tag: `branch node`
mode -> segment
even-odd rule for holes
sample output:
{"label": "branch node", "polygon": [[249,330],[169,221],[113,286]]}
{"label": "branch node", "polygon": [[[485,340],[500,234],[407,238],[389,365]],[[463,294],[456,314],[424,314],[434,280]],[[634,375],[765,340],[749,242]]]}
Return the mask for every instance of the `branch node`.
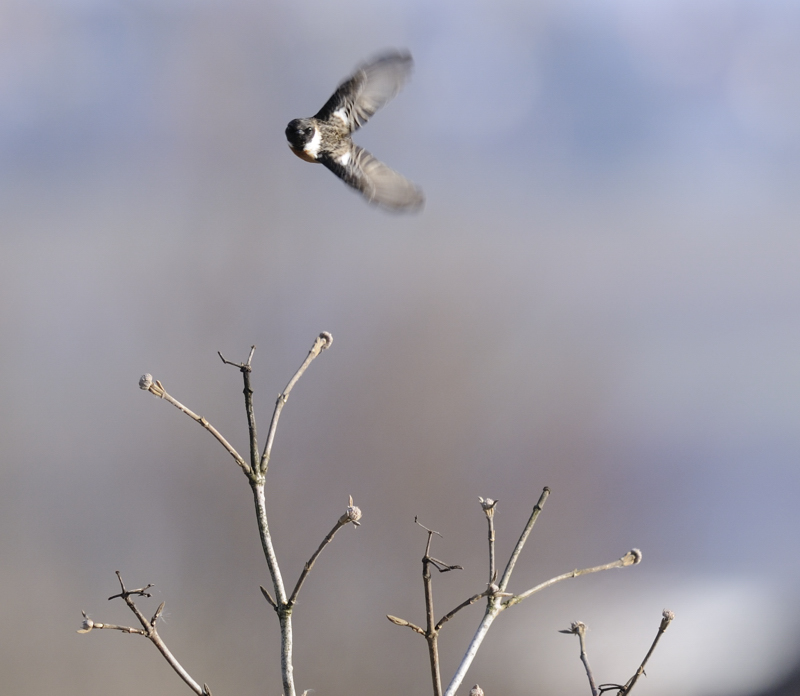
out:
{"label": "branch node", "polygon": [[254,344],[251,348],[247,361],[242,363],[236,363],[225,359],[221,352],[217,350],[217,353],[221,359],[224,364],[233,366],[237,368],[242,372],[251,372],[251,363],[254,353],[256,347]]}

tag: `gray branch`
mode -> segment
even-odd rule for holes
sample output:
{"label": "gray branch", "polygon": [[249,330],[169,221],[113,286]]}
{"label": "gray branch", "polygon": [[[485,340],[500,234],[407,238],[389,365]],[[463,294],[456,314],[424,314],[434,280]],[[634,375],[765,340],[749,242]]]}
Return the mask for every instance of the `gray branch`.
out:
{"label": "gray branch", "polygon": [[261,475],[265,475],[267,471],[279,418],[293,388],[313,360],[324,350],[330,347],[333,339],[330,333],[322,332],[316,339],[305,360],[289,382],[284,390],[277,399],[269,429],[266,443],[259,467]]}
{"label": "gray branch", "polygon": [[163,611],[164,603],[160,604],[152,618],[148,620],[135,604],[132,597],[136,595],[146,597],[152,596],[146,591],[151,585],[135,590],[126,590],[120,572],[116,572],[121,588],[121,592],[108,598],[109,600],[121,597],[140,622],[142,629],[94,622],[83,613],[84,619],[80,633],[87,633],[94,629],[111,629],[146,637],[153,643],[173,669],[198,696],[211,696],[211,692],[205,684],[201,687],[186,671],[170,651],[158,633],[156,624]]}
{"label": "gray branch", "polygon": [[191,418],[211,433],[229,453],[244,472],[250,477],[251,471],[250,467],[227,440],[204,418],[196,414],[167,393],[160,381],[157,380],[153,381],[152,375],[146,374],[140,378],[139,385],[141,389],[148,391],[152,394],[167,401]]}

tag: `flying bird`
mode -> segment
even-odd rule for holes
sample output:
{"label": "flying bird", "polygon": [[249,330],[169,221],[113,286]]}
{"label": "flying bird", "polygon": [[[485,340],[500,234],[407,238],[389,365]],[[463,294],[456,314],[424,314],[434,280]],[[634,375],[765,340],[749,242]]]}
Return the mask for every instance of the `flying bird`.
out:
{"label": "flying bird", "polygon": [[412,56],[407,52],[388,52],[362,65],[351,76],[343,81],[322,108],[311,118],[294,119],[288,125],[285,132],[291,149],[299,157],[307,161],[321,163],[350,186],[357,190],[370,202],[393,211],[402,212],[419,210],[424,204],[424,194],[416,185],[384,164],[352,141],[351,134],[365,124],[369,118],[396,95],[409,77],[413,64]]}

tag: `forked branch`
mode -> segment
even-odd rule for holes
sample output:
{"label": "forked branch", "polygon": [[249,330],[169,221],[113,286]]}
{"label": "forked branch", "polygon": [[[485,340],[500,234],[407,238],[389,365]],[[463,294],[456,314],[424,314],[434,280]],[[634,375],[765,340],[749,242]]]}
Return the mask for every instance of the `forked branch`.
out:
{"label": "forked branch", "polygon": [[[251,347],[247,360],[241,363],[231,362],[218,352],[223,363],[238,368],[243,375],[245,404],[248,424],[250,459],[249,465],[228,441],[204,418],[199,416],[168,394],[161,383],[148,374],[142,376],[139,383],[140,388],[166,400],[208,430],[228,452],[247,476],[253,493],[259,534],[274,592],[274,597],[262,586],[261,591],[278,615],[281,634],[281,667],[284,696],[295,696],[292,651],[292,610],[298,594],[318,556],[340,528],[350,522],[357,525],[362,512],[352,504],[352,498],[345,514],[340,518],[306,565],[290,597],[288,598],[269,529],[266,509],[265,478],[280,415],[293,388],[314,359],[332,344],[332,335],[324,331],[317,338],[301,366],[294,374],[276,401],[263,454],[259,454],[259,448],[251,382],[252,361],[256,346]],[[129,596],[140,591],[127,592],[123,589],[122,596],[143,624],[142,631],[129,627],[112,627],[121,630],[146,635],[157,645],[167,659],[198,694],[204,693],[180,667],[160,640],[155,630],[138,611]],[[107,624],[101,624],[105,628],[113,628]]]}
{"label": "forked branch", "polygon": [[558,631],[561,633],[578,635],[580,643],[580,658],[584,665],[588,678],[592,696],[598,696],[609,691],[617,691],[616,696],[626,696],[631,692],[639,677],[645,674],[645,666],[653,653],[660,638],[674,618],[674,613],[668,610],[664,610],[657,634],[651,646],[641,664],[634,675],[624,685],[609,683],[596,686],[592,672],[589,665],[585,645],[585,635],[587,628],[582,622],[572,622],[570,629]]}
{"label": "forked branch", "polygon": [[227,440],[223,437],[220,432],[204,418],[196,414],[181,403],[168,394],[159,380],[153,380],[152,374],[143,374],[139,381],[139,387],[143,390],[149,391],[152,394],[167,401],[191,418],[211,433],[229,453],[248,477],[251,473],[250,467]]}
{"label": "forked branch", "polygon": [[674,612],[665,609],[662,613],[662,619],[653,642],[639,667],[634,675],[622,686],[611,684],[604,684],[599,687],[601,692],[618,689],[617,696],[626,696],[630,693],[640,677],[645,674],[645,667],[653,653],[660,639],[674,618]]}
{"label": "forked branch", "polygon": [[87,633],[94,629],[110,629],[146,637],[153,643],[173,669],[198,696],[211,696],[211,692],[206,684],[201,687],[187,672],[171,653],[157,632],[157,623],[163,611],[165,604],[161,603],[152,617],[148,620],[136,605],[132,597],[139,596],[149,598],[153,595],[146,591],[153,585],[151,584],[139,589],[127,590],[121,577],[120,571],[115,571],[120,584],[121,592],[110,597],[108,599],[122,598],[137,618],[142,626],[141,629],[125,626],[96,622],[91,619],[83,612],[84,620],[78,633]]}

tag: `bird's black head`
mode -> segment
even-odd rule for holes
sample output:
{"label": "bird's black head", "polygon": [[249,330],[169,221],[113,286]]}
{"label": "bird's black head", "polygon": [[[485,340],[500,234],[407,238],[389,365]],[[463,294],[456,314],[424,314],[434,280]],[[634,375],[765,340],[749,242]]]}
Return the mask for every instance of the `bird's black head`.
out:
{"label": "bird's black head", "polygon": [[292,147],[298,150],[302,150],[307,143],[312,139],[315,132],[315,128],[312,122],[308,119],[295,119],[290,122],[286,128],[285,133],[288,141]]}

